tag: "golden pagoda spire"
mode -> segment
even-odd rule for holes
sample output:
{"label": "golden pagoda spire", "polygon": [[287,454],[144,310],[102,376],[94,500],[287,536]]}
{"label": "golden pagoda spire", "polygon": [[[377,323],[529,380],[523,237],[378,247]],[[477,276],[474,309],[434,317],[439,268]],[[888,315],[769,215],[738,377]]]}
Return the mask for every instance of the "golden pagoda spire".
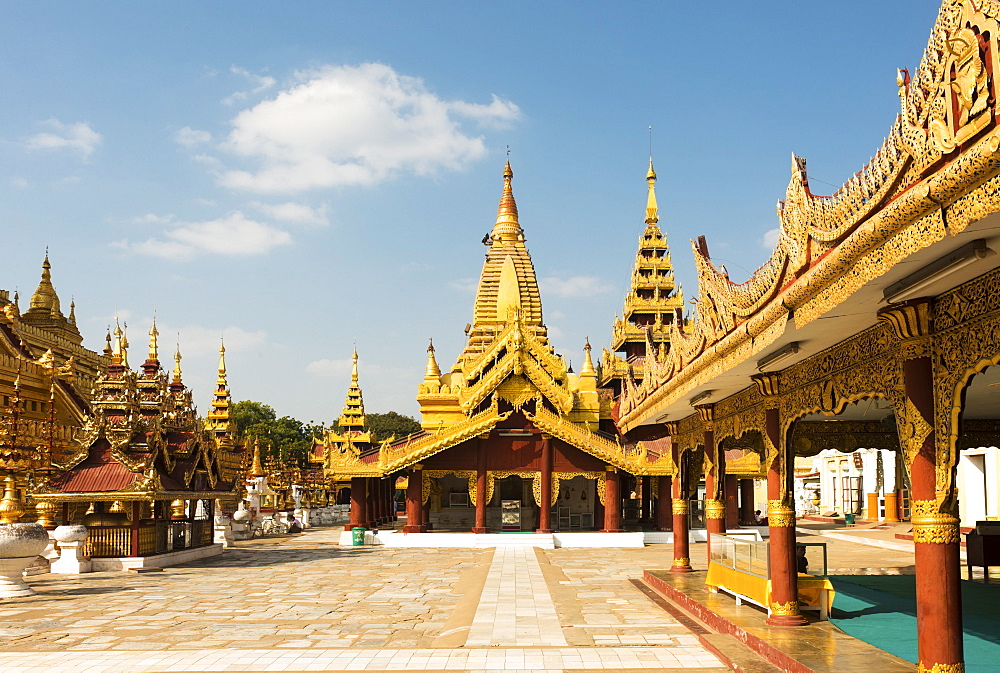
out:
{"label": "golden pagoda spire", "polygon": [[581,377],[587,375],[596,375],[596,370],[593,364],[591,355],[592,347],[589,341],[589,337],[587,337],[584,348],[585,354],[584,363],[580,373]]}
{"label": "golden pagoda spire", "polygon": [[112,340],[110,326],[108,326],[106,337],[106,344],[103,353],[106,357],[113,358]]}
{"label": "golden pagoda spire", "polygon": [[646,210],[646,217],[645,222],[648,224],[656,224],[658,221],[658,210],[655,192],[655,184],[657,177],[653,165],[652,157],[650,157],[649,163],[649,167],[646,178],[648,185],[648,192]]}
{"label": "golden pagoda spire", "polygon": [[366,424],[362,390],[359,385],[358,368],[358,356],[356,346],[353,353],[351,382],[347,392],[344,408],[337,424],[343,429],[362,431]]}
{"label": "golden pagoda spire", "polygon": [[425,382],[439,383],[441,375],[440,369],[436,361],[434,348],[432,338],[427,349],[428,357],[424,378]]}
{"label": "golden pagoda spire", "polygon": [[48,256],[48,250],[47,248],[42,266],[42,274],[41,279],[37,288],[32,296],[30,303],[30,309],[34,309],[39,308],[57,312],[59,311],[59,301],[56,293],[51,281],[51,266]]}
{"label": "golden pagoda spire", "polygon": [[227,385],[227,375],[225,359],[225,354],[224,339],[220,341],[220,355],[218,371],[219,378],[217,382],[221,385]]}
{"label": "golden pagoda spire", "polygon": [[521,240],[522,232],[519,222],[517,206],[512,191],[512,183],[513,173],[508,159],[503,173],[504,185],[500,201],[495,225],[491,236],[495,242],[512,242]]}
{"label": "golden pagoda spire", "polygon": [[156,324],[156,319],[154,314],[151,328],[149,332],[150,340],[148,358],[151,361],[158,361],[158,345],[157,338],[159,334]]}
{"label": "golden pagoda spire", "polygon": [[178,342],[174,356],[175,364],[173,371],[173,383],[176,385],[182,383],[182,376],[181,363],[182,357],[179,346],[179,340]]}
{"label": "golden pagoda spire", "polygon": [[123,332],[120,323],[116,317],[116,328],[114,331],[115,343],[112,358],[114,364],[122,364],[124,359],[123,350]]}
{"label": "golden pagoda spire", "polygon": [[69,323],[76,326],[75,305],[75,300],[71,299],[70,309],[70,313],[68,319]]}
{"label": "golden pagoda spire", "polygon": [[265,472],[261,460],[259,436],[254,441],[254,449],[250,477],[265,477]]}

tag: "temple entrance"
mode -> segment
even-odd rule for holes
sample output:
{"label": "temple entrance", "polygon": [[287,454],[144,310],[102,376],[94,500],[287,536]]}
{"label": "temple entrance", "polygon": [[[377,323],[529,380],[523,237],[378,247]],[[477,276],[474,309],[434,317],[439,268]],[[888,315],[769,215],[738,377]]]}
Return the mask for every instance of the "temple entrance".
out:
{"label": "temple entrance", "polygon": [[558,498],[552,510],[552,520],[555,530],[561,532],[584,531],[596,530],[600,527],[595,527],[595,503],[597,499],[596,480],[587,478],[583,476],[577,476],[560,482]]}
{"label": "temple entrance", "polygon": [[535,531],[538,519],[537,506],[534,501],[532,480],[513,475],[496,480],[493,499],[487,509],[487,524],[491,531],[508,532],[516,532]]}

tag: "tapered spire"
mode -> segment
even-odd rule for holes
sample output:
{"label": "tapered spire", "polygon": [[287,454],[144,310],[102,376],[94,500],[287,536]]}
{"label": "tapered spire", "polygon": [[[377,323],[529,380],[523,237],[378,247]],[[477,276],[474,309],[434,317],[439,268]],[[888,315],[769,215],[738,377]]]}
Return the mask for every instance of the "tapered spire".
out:
{"label": "tapered spire", "polygon": [[156,324],[155,315],[149,333],[150,338],[148,358],[151,361],[158,361],[158,341],[157,341],[159,333]]}
{"label": "tapered spire", "polygon": [[218,370],[219,377],[217,383],[224,385],[227,384],[227,375],[225,357],[225,352],[224,339],[220,343],[220,356]]}
{"label": "tapered spire", "polygon": [[225,350],[224,341],[220,341],[219,359],[217,384],[211,405],[212,409],[208,412],[206,419],[206,426],[215,436],[220,443],[229,442],[232,438],[232,428],[230,412],[231,404],[231,397],[227,379],[227,369],[225,359]]}
{"label": "tapered spire", "polygon": [[75,300],[71,300],[70,309],[70,313],[68,319],[69,323],[76,327],[75,304]]}
{"label": "tapered spire", "polygon": [[261,459],[260,446],[259,438],[255,438],[250,477],[264,477],[265,474]]}
{"label": "tapered spire", "polygon": [[112,357],[114,364],[123,364],[125,348],[123,344],[123,331],[120,324],[116,318],[116,328],[114,331],[115,342]]}
{"label": "tapered spire", "polygon": [[655,192],[655,184],[657,177],[653,165],[652,157],[650,157],[649,166],[646,178],[648,185],[648,191],[645,222],[648,224],[656,224],[658,221],[658,210]]}
{"label": "tapered spire", "polygon": [[182,384],[182,374],[181,363],[182,357],[178,342],[174,357],[175,364],[173,371],[173,385],[178,385]]}
{"label": "tapered spire", "polygon": [[431,382],[438,383],[441,376],[441,372],[435,357],[435,351],[432,340],[431,338],[427,351],[427,362],[424,380],[429,383]]}
{"label": "tapered spire", "polygon": [[59,310],[59,300],[51,281],[51,266],[48,256],[47,249],[42,266],[42,274],[40,282],[31,299],[30,305],[30,309],[45,309],[51,312],[58,314]]}
{"label": "tapered spire", "polygon": [[513,172],[509,161],[507,161],[503,174],[504,186],[498,209],[496,222],[492,234],[493,240],[499,242],[513,242],[521,239],[522,231],[519,223],[517,206],[512,191],[512,184]]}
{"label": "tapered spire", "polygon": [[358,369],[358,357],[356,347],[353,354],[351,382],[347,392],[344,408],[337,424],[343,429],[348,430],[362,431],[366,425],[366,421],[362,391],[359,384]]}
{"label": "tapered spire", "polygon": [[581,376],[590,375],[596,375],[596,370],[593,365],[591,352],[592,348],[588,337],[586,340],[584,348],[585,354],[584,363],[580,373]]}

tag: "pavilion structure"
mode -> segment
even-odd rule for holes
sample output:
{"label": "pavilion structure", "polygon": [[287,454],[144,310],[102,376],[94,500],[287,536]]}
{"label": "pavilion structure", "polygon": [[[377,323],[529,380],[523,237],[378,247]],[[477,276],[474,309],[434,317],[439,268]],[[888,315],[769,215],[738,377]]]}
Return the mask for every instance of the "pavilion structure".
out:
{"label": "pavilion structure", "polygon": [[208,423],[198,417],[189,392],[182,380],[180,351],[175,356],[172,382],[161,366],[158,353],[158,331],[154,323],[150,330],[149,354],[136,372],[129,364],[127,335],[116,326],[108,367],[96,380],[92,400],[93,414],[70,444],[74,450],[28,486],[30,498],[51,510],[54,506],[63,525],[80,522],[88,527],[86,554],[102,569],[117,569],[143,564],[142,559],[163,554],[213,546],[213,514],[217,499],[235,503],[239,482],[237,465],[242,465],[242,447],[235,446],[228,418],[229,397],[223,348],[220,354],[219,384]]}
{"label": "pavilion structure", "polygon": [[[486,532],[576,530],[622,531],[623,503],[642,493],[646,512],[655,494],[670,492],[671,457],[640,443],[624,444],[617,435],[600,430],[602,415],[610,421],[610,400],[602,402],[598,389],[598,375],[587,343],[580,372],[574,374],[550,343],[543,319],[540,294],[512,189],[513,172],[508,161],[503,174],[503,190],[493,230],[482,239],[488,250],[476,294],[473,322],[467,328],[467,344],[451,368],[442,372],[433,345],[428,347],[425,375],[417,393],[423,432],[377,445],[361,434],[329,443],[323,459],[328,478],[351,479],[351,527],[386,518],[393,486],[399,476],[407,477],[405,532],[412,533],[440,530]],[[622,485],[638,485],[625,493]],[[350,393],[345,415],[352,406]]]}
{"label": "pavilion structure", "polygon": [[[899,114],[873,158],[830,197],[812,194],[804,160],[794,156],[785,201],[779,204],[780,236],[771,258],[745,282],[737,285],[712,260],[704,237],[693,245],[700,286],[693,318],[668,325],[669,350],[664,359],[646,360],[643,379],[632,386],[628,378],[618,404],[618,427],[631,438],[671,437],[676,495],[705,478],[710,509],[724,518],[728,450],[754,451],[767,472],[772,596],[770,624],[801,625],[794,560],[793,459],[828,449],[876,448],[898,450],[905,465],[903,495],[914,533],[919,670],[938,673],[963,671],[958,505],[956,467],[960,451],[970,446],[997,446],[1000,439],[996,386],[1000,373],[1000,161],[1000,129],[997,124],[1000,63],[1000,4],[965,0],[945,0],[917,71],[898,71]],[[688,570],[688,549],[675,528],[675,570]]]}

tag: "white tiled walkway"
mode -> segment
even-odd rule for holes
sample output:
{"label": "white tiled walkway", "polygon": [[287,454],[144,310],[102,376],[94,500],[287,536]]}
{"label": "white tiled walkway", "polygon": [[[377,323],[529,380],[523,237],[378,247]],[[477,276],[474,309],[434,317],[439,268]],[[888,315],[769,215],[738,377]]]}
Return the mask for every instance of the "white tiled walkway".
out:
{"label": "white tiled walkway", "polygon": [[489,646],[528,647],[537,646],[566,647],[557,613],[533,549],[525,546],[499,546],[496,550],[466,643],[466,647]]}

